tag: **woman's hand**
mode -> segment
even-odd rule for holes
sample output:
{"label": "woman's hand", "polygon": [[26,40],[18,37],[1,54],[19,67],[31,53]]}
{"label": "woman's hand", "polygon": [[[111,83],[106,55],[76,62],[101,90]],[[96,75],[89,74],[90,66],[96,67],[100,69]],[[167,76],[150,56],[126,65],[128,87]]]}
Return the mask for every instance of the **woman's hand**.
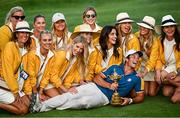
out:
{"label": "woman's hand", "polygon": [[163,83],[161,81],[161,71],[160,70],[156,70],[155,81],[159,84]]}

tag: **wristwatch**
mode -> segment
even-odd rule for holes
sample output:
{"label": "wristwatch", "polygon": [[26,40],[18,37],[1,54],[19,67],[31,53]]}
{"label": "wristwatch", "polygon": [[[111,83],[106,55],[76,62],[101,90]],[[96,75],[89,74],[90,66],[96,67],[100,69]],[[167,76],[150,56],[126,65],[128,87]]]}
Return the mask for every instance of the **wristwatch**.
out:
{"label": "wristwatch", "polygon": [[127,104],[129,104],[133,103],[133,99],[131,98],[129,98],[129,103]]}

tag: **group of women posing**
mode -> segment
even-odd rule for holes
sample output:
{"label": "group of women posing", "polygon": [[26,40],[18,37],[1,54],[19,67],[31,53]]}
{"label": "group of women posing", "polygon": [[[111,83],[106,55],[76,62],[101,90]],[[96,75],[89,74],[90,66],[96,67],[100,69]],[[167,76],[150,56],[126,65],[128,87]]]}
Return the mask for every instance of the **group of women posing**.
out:
{"label": "group of women posing", "polygon": [[143,77],[145,82],[144,87],[145,87],[144,91],[145,95],[154,96],[156,95],[161,84],[164,96],[172,96],[170,100],[174,103],[180,103],[180,79],[179,75],[180,71],[180,35],[178,29],[178,25],[171,15],[167,15],[162,18],[161,26],[156,28],[160,30],[160,36],[156,35],[155,30],[155,19],[150,16],[145,16],[141,22],[137,23],[139,26],[139,31],[134,34],[132,32],[132,24],[134,21],[130,18],[128,14],[124,12],[117,14],[115,26],[104,26],[103,28],[96,24],[97,13],[93,7],[88,7],[83,14],[83,24],[76,26],[73,33],[68,32],[65,16],[61,13],[55,13],[52,18],[51,32],[46,30],[45,31],[46,22],[45,17],[41,15],[35,15],[33,25],[34,29],[30,30],[29,24],[24,19],[25,17],[23,8],[18,6],[11,9],[7,15],[5,25],[0,28],[0,53],[1,57],[0,62],[0,72],[1,76],[0,81],[0,108],[16,114],[25,114],[28,112],[29,106],[34,104],[34,98],[38,97],[42,102],[50,98],[66,92],[76,93],[77,91],[74,87],[78,86],[87,82],[92,81],[95,75],[101,72],[114,64],[120,64],[124,62],[126,52],[131,49],[140,50],[144,53],[142,58],[139,62],[137,69],[138,73],[137,76]]}

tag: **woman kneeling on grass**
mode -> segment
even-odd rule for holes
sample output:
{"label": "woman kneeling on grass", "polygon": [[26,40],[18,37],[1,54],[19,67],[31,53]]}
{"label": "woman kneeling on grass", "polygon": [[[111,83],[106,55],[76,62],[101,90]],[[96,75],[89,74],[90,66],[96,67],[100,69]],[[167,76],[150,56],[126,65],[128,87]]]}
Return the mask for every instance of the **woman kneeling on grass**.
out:
{"label": "woman kneeling on grass", "polygon": [[29,102],[29,98],[24,94],[23,89],[25,80],[28,79],[27,68],[27,52],[30,48],[31,40],[30,35],[31,31],[30,30],[29,25],[26,21],[22,21],[17,23],[16,28],[14,35],[14,37],[11,42],[7,43],[3,52],[2,59],[3,74],[3,78],[0,78],[0,108],[8,111],[12,113],[21,115],[24,114],[28,113]]}
{"label": "woman kneeling on grass", "polygon": [[50,98],[58,95],[61,94],[61,91],[65,92],[67,91],[61,84],[61,82],[59,78],[58,80],[58,76],[53,76],[55,75],[51,73],[51,70],[56,63],[55,63],[58,58],[61,62],[64,62],[65,58],[58,57],[65,55],[65,52],[61,51],[57,52],[51,50],[53,42],[51,32],[47,31],[42,31],[40,34],[40,47],[37,47],[36,50],[32,50],[28,55],[28,68],[29,78],[25,84],[26,85],[25,90],[26,94],[31,95],[32,95],[32,100],[30,105],[30,109],[33,104],[34,104],[38,93],[38,96],[42,102]]}
{"label": "woman kneeling on grass", "polygon": [[[172,99],[178,97],[177,95],[179,94],[174,94],[174,92],[177,87],[178,86],[174,86],[170,81],[174,80],[175,83],[179,81],[177,77],[175,80],[177,73],[180,73],[180,34],[177,27],[178,27],[178,25],[175,21],[173,17],[171,15],[167,15],[162,18],[161,33],[161,35],[159,43],[159,58],[157,62],[156,69],[157,67],[156,74],[156,80],[158,83],[163,85],[163,89],[162,87],[164,97],[165,96],[170,96],[170,98],[173,94],[173,98],[171,99],[173,103],[176,103],[177,101],[176,99]],[[177,89],[176,92],[178,91]]]}

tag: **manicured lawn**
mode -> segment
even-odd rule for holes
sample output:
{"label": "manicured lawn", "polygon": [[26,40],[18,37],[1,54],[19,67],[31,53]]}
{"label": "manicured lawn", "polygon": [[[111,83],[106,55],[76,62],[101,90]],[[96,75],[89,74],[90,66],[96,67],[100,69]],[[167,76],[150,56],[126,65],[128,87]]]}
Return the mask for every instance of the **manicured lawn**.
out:
{"label": "manicured lawn", "polygon": [[[88,109],[76,110],[72,110],[72,109],[60,111],[56,110],[54,110],[47,112],[31,114],[30,113],[24,116],[27,117],[121,117],[119,116],[126,117],[180,117],[180,105],[178,104],[172,104],[169,99],[170,98],[164,97],[160,94],[158,96],[154,97],[146,97],[144,102],[140,104],[134,104],[124,107],[113,107],[109,105],[107,106],[96,108]],[[0,110],[0,117],[12,117],[16,116],[17,117],[16,115],[13,115],[5,111]]]}

